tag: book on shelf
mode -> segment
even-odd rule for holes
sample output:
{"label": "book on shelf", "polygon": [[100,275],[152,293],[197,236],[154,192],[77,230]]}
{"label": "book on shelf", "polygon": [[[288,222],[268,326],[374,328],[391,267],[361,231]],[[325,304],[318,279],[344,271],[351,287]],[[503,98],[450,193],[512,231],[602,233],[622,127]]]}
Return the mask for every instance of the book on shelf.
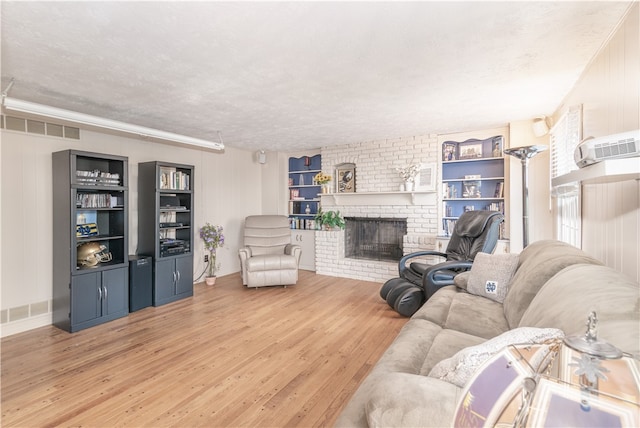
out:
{"label": "book on shelf", "polygon": [[290,224],[290,228],[296,230],[316,230],[316,223],[315,219],[299,218],[295,217],[289,219]]}
{"label": "book on shelf", "polygon": [[496,183],[496,185],[494,197],[500,198],[504,197],[504,182],[501,181],[501,182]]}
{"label": "book on shelf", "polygon": [[443,219],[443,232],[445,236],[452,236],[457,220],[458,219]]}
{"label": "book on shelf", "polygon": [[172,168],[161,168],[160,173],[160,189],[165,190],[190,190],[190,175],[171,167]]}
{"label": "book on shelf", "polygon": [[486,210],[491,211],[495,211],[504,213],[504,202],[500,201],[502,202],[493,202],[489,204],[486,206]]}

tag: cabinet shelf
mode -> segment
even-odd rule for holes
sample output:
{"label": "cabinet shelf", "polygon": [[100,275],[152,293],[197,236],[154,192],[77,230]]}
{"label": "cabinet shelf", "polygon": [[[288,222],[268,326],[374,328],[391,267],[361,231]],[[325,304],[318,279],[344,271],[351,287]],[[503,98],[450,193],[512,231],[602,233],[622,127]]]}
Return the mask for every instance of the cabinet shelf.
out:
{"label": "cabinet shelf", "polygon": [[301,170],[289,171],[290,176],[291,175],[293,174],[310,173],[314,173],[316,174],[322,171],[318,169],[313,169],[315,170]]}
{"label": "cabinet shelf", "polygon": [[[456,221],[464,212],[471,210],[487,210],[505,212],[504,186],[505,182],[505,158],[502,154],[504,140],[503,136],[494,136],[483,140],[471,139],[459,142],[453,141],[443,141],[442,146],[441,177],[441,206],[439,210],[439,217],[441,221],[439,234],[447,236],[451,234]],[[460,156],[482,156],[483,154],[488,156],[460,159]],[[501,156],[492,156],[499,153]]]}
{"label": "cabinet shelf", "polygon": [[442,180],[443,183],[452,182],[473,181],[489,181],[504,180],[504,176],[500,176],[498,177],[490,177],[472,178],[474,179],[466,178],[445,179]]}
{"label": "cabinet shelf", "polygon": [[99,265],[91,267],[79,267],[81,266],[76,267],[76,271],[84,273],[89,272],[98,272],[111,269],[118,267],[125,267],[129,264],[121,260],[112,260],[114,261],[100,263]]}
{"label": "cabinet shelf", "polygon": [[96,236],[82,237],[78,237],[77,240],[78,243],[81,243],[97,241],[103,241],[119,239],[124,239],[124,235],[94,235]]}
{"label": "cabinet shelf", "polygon": [[497,200],[504,200],[504,198],[500,197],[482,197],[478,198],[443,198],[443,201],[478,201]]}
{"label": "cabinet shelf", "polygon": [[92,192],[90,193],[97,192],[123,192],[129,189],[123,186],[117,186],[97,185],[75,184],[71,184],[70,188],[86,192]]}
{"label": "cabinet shelf", "polygon": [[475,162],[484,161],[499,160],[504,161],[504,156],[499,156],[497,157],[485,157],[469,159],[462,159],[447,161],[443,161],[442,163],[443,165],[465,163],[471,163]]}
{"label": "cabinet shelf", "polygon": [[192,191],[187,189],[159,189],[158,191],[159,193],[164,195],[171,194],[188,194],[192,193]]}
{"label": "cabinet shelf", "polygon": [[103,211],[122,211],[126,208],[123,206],[116,206],[114,207],[99,207],[94,208],[78,207],[76,209],[77,212],[82,212]]}
{"label": "cabinet shelf", "polygon": [[[292,236],[292,242],[302,247],[302,254],[299,265],[301,269],[315,270],[315,254],[314,231],[316,227],[315,215],[321,210],[321,200],[320,195],[323,186],[313,180],[317,174],[322,172],[321,155],[317,154],[312,156],[288,157],[288,213]],[[306,212],[308,205],[309,213]]]}

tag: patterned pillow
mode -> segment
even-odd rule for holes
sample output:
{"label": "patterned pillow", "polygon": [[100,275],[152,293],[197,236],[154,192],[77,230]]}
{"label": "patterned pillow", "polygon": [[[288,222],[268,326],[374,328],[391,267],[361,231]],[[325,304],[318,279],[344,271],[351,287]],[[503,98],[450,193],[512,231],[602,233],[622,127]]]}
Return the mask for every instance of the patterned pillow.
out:
{"label": "patterned pillow", "polygon": [[486,361],[505,347],[515,344],[539,344],[552,339],[563,338],[564,334],[560,329],[550,328],[521,327],[506,332],[487,341],[481,344],[465,348],[449,358],[441,361],[434,366],[428,376],[437,378],[454,384],[460,387],[464,386],[478,368]]}
{"label": "patterned pillow", "polygon": [[467,291],[472,294],[482,296],[501,303],[503,302],[506,296],[511,279],[517,269],[519,256],[515,254],[508,253],[491,255],[486,253],[478,253],[475,258],[469,274],[467,286]]}

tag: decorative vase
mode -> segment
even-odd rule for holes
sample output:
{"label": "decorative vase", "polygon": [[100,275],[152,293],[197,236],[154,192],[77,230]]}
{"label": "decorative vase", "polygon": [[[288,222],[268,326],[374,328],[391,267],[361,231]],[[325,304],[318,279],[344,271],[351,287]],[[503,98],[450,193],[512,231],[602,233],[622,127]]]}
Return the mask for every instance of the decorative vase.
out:
{"label": "decorative vase", "polygon": [[206,278],[205,276],[205,281],[206,285],[210,286],[215,285],[216,279],[218,277],[214,276],[207,276]]}
{"label": "decorative vase", "polygon": [[405,191],[413,191],[414,189],[414,182],[412,181],[406,181],[405,184]]}
{"label": "decorative vase", "polygon": [[329,188],[328,184],[324,183],[326,184],[322,184],[322,193],[325,194],[329,193]]}

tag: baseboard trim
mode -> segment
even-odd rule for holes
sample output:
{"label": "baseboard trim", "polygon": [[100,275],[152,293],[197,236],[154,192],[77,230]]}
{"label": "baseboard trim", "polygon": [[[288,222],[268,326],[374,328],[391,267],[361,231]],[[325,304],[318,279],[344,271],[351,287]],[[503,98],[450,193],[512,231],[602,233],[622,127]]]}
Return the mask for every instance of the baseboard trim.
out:
{"label": "baseboard trim", "polygon": [[4,338],[9,336],[45,326],[52,325],[52,312],[12,322],[2,324],[0,327],[0,337]]}

